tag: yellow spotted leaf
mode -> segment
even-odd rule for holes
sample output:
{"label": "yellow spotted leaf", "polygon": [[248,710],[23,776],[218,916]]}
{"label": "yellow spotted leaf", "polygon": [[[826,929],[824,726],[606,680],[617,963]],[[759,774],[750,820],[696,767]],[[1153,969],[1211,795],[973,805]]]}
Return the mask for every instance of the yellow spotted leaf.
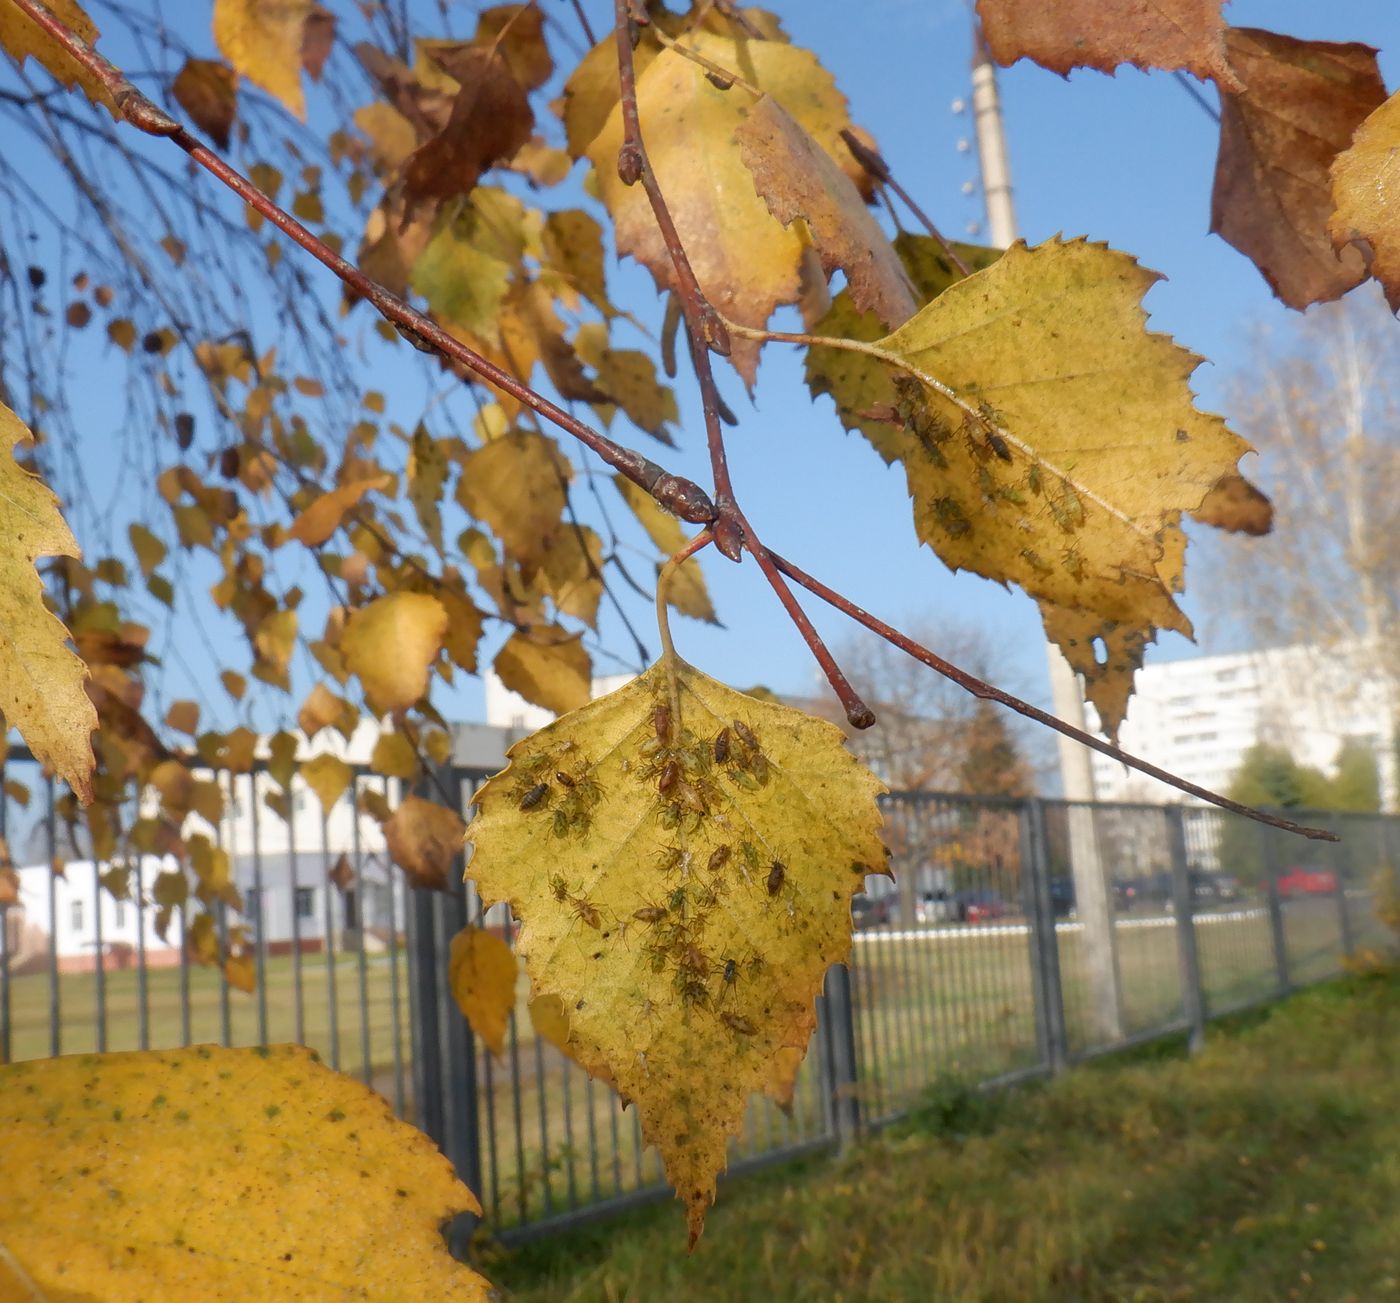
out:
{"label": "yellow spotted leaf", "polygon": [[67,630],[44,604],[42,583],[34,565],[38,558],[48,556],[79,557],[79,549],[52,493],[39,478],[22,468],[13,457],[17,446],[30,440],[30,433],[9,408],[0,403],[0,519],[4,524],[0,553],[0,717],[18,730],[38,760],[66,782],[85,804],[92,799],[91,777],[95,764],[90,735],[98,725],[96,712],[85,690],[86,666],[67,645]]}
{"label": "yellow spotted leaf", "polygon": [[299,118],[305,118],[305,102],[301,80],[303,35],[306,24],[314,9],[314,0],[214,0],[213,31],[218,48],[240,74],[279,100]]}
{"label": "yellow spotted leaf", "polygon": [[438,1228],[456,1213],[480,1209],[432,1141],[413,1126],[395,1119],[383,1098],[347,1076],[330,1071],[306,1048],[280,1044],[256,1050],[198,1046],[186,1049],[61,1057],[0,1067],[0,1187],[7,1193],[0,1205],[0,1297],[7,1299],[195,1299],[216,1303],[257,1298],[291,1300],[444,1298],[485,1303],[488,1283],[452,1258]]}
{"label": "yellow spotted leaf", "polygon": [[464,457],[456,498],[467,512],[490,527],[515,559],[530,567],[538,565],[560,528],[572,467],[554,440],[538,432],[514,431],[486,443]]}
{"label": "yellow spotted leaf", "polygon": [[645,1139],[658,1147],[670,1179],[688,1208],[691,1242],[698,1236],[726,1159],[726,1142],[740,1127],[752,1091],[784,1098],[815,1023],[814,1001],[828,967],[848,956],[851,934],[850,901],[867,874],[885,865],[876,798],[883,785],[848,754],[835,725],[736,692],[681,663],[674,698],[662,665],[512,747],[509,767],[478,792],[469,871],[487,902],[507,900],[523,926],[517,943],[537,999],[554,994],[568,1011],[568,1049],[589,1071],[610,1073],[622,1097],[637,1108]]}
{"label": "yellow spotted leaf", "polygon": [[346,514],[356,506],[367,492],[382,489],[391,483],[392,476],[379,475],[344,485],[321,495],[296,517],[287,533],[288,538],[310,546],[318,546],[326,542],[341,524]]}
{"label": "yellow spotted leaf", "polygon": [[883,420],[882,453],[904,465],[918,534],[950,566],[1021,586],[1033,597],[1149,639],[1158,627],[1189,633],[1190,625],[1176,603],[1180,566],[1168,557],[1169,534],[1181,513],[1195,510],[1249,447],[1218,418],[1195,408],[1188,381],[1199,360],[1167,337],[1147,331],[1140,299],[1157,277],[1126,255],[1089,242],[1052,240],[1032,250],[1018,243],[985,270],[952,285],[878,346],[902,359],[915,372],[880,374],[886,364],[857,357],[838,374],[823,377],[848,426]]}
{"label": "yellow spotted leaf", "polygon": [[1394,198],[1400,185],[1400,91],[1373,110],[1357,130],[1350,146],[1333,161],[1330,172],[1333,201],[1336,209],[1329,222],[1329,232],[1336,248],[1341,249],[1353,244],[1360,250],[1371,275],[1381,283],[1392,311],[1400,311],[1400,207]]}
{"label": "yellow spotted leaf", "polygon": [[510,637],[495,658],[494,669],[505,686],[531,702],[558,713],[576,709],[589,699],[591,684],[591,662],[579,635],[570,635],[556,625],[518,632]]}
{"label": "yellow spotted leaf", "polygon": [[379,714],[400,711],[414,704],[426,691],[429,669],[442,647],[447,628],[448,614],[440,601],[426,594],[399,592],[380,597],[350,614],[341,641],[341,652],[350,671],[359,677],[372,710]]}
{"label": "yellow spotted leaf", "polygon": [[[752,102],[751,95],[718,90],[707,78],[705,69],[679,52],[663,49],[647,62],[637,76],[637,102],[650,160],[701,289],[726,318],[761,328],[778,306],[799,301],[803,287],[804,238],[775,219],[757,193],[735,137]],[[685,46],[719,66],[741,70],[745,79],[773,98],[858,186],[866,178],[838,133],[850,125],[846,100],[813,54],[784,43],[697,30],[684,36]],[[599,133],[586,148],[599,194],[614,219],[616,249],[648,267],[660,289],[676,289],[674,268],[641,186],[625,186],[616,168],[624,131],[620,105],[614,105]],[[758,344],[735,339],[731,360],[749,384],[757,374]]]}
{"label": "yellow spotted leaf", "polygon": [[467,926],[452,938],[449,965],[449,981],[457,1005],[476,1033],[498,1059],[503,1055],[510,1012],[514,1009],[518,969],[514,951],[500,936],[484,928]]}
{"label": "yellow spotted leaf", "polygon": [[353,769],[347,763],[335,756],[323,753],[304,761],[300,768],[301,777],[316,795],[327,813],[348,788],[354,776]]}
{"label": "yellow spotted leaf", "polygon": [[[81,88],[93,102],[101,104],[116,116],[114,101],[100,81],[57,41],[13,4],[0,5],[0,45],[21,64],[31,55],[65,86]],[[88,45],[95,44],[99,30],[76,0],[48,0],[49,11]]]}
{"label": "yellow spotted leaf", "polygon": [[382,826],[391,860],[405,871],[414,886],[443,889],[450,879],[454,860],[461,855],[466,825],[456,811],[415,796],[407,796]]}

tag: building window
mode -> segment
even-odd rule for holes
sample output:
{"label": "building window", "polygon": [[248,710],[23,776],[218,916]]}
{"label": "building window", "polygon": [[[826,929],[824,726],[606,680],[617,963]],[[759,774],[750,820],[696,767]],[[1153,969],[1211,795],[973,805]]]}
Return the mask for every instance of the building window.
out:
{"label": "building window", "polygon": [[343,901],[343,908],[344,928],[354,930],[359,927],[358,910],[358,904],[356,893],[352,890],[344,892]]}
{"label": "building window", "polygon": [[315,918],[315,892],[313,887],[297,887],[295,891],[295,907],[296,917],[300,920],[308,920]]}
{"label": "building window", "polygon": [[81,932],[84,927],[84,903],[80,900],[71,901],[70,912],[71,929],[75,932]]}

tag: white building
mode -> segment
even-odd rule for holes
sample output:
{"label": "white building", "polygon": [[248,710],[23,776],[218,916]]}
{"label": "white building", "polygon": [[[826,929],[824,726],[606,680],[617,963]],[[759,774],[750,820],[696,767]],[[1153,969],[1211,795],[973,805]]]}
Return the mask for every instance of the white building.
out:
{"label": "white building", "polygon": [[[1285,746],[1300,764],[1330,771],[1344,740],[1362,741],[1377,757],[1386,809],[1398,805],[1391,684],[1369,669],[1366,657],[1305,646],[1293,647],[1155,663],[1138,671],[1135,690],[1119,740],[1123,749],[1193,782],[1218,791],[1227,786],[1247,750],[1260,741]],[[1166,802],[1182,799],[1176,790],[1096,753],[1093,758],[1096,794],[1101,800]]]}

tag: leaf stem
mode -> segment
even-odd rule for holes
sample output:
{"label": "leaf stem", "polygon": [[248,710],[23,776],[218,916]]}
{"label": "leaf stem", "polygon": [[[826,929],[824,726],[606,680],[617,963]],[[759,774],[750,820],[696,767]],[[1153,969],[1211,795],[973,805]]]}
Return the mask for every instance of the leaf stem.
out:
{"label": "leaf stem", "polygon": [[658,574],[655,593],[656,615],[674,727],[679,731],[681,718],[677,670],[677,659],[669,623],[668,596],[671,582],[681,565],[714,541],[713,529],[708,527],[692,538],[663,564]]}

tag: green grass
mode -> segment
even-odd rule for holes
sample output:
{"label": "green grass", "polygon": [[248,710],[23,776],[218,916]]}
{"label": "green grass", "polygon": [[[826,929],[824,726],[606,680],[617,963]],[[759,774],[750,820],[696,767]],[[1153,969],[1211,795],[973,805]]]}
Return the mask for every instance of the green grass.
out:
{"label": "green grass", "polygon": [[1056,1082],[988,1098],[952,1082],[938,1086],[911,1123],[858,1146],[843,1158],[814,1160],[727,1183],[695,1256],[685,1256],[683,1216],[668,1204],[487,1259],[484,1270],[519,1303],[650,1300],[958,1300],[1130,1300],[1335,1301],[1400,1297],[1400,975],[1331,981],[1266,1010],[1213,1026],[1205,1052],[1193,1060],[1165,1058],[1161,1050],[1075,1070]]}

